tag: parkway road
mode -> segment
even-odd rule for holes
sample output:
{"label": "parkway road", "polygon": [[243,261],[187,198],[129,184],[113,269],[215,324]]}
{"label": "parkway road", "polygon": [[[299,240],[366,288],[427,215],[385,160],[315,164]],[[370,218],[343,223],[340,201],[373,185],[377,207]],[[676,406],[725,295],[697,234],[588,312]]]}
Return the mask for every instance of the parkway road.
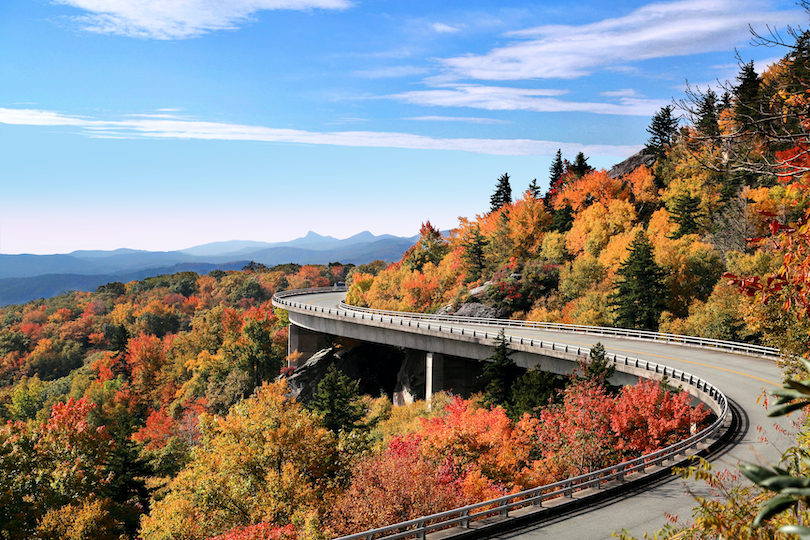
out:
{"label": "parkway road", "polygon": [[[762,398],[764,392],[781,387],[782,373],[773,360],[666,343],[525,328],[507,328],[506,334],[518,337],[531,338],[588,348],[600,341],[609,352],[655,362],[684,370],[705,379],[715,385],[727,396],[738,419],[738,428],[731,442],[709,456],[715,468],[736,470],[737,463],[775,464],[791,442],[776,426],[775,420],[767,417]],[[676,515],[682,523],[690,520],[695,499],[686,490],[705,495],[709,494],[704,485],[695,481],[684,481],[677,477],[667,477],[637,490],[554,519],[516,531],[497,534],[494,539],[560,539],[599,540],[609,538],[613,532],[625,529],[637,537],[642,537],[646,531],[651,535],[667,523],[667,514]],[[295,301],[335,309],[344,297],[344,293],[334,292],[297,297]],[[782,420],[780,426],[789,428],[790,420]],[[494,325],[488,330],[496,332],[501,329]],[[771,442],[762,442],[765,437]]]}

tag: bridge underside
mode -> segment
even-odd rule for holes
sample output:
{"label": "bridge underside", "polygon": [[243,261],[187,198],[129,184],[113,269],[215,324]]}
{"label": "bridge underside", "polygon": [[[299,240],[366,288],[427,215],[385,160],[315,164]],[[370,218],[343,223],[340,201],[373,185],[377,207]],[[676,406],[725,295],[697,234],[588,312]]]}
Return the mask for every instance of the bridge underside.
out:
{"label": "bridge underside", "polygon": [[[349,321],[289,311],[290,327],[289,349],[303,354],[297,362],[303,363],[319,350],[329,346],[334,336],[404,348],[407,356],[400,367],[397,385],[393,398],[395,404],[405,404],[417,399],[430,399],[434,392],[445,390],[464,396],[482,390],[482,362],[493,354],[492,339],[462,340],[448,339],[446,335],[435,331],[420,329],[404,332],[381,325],[356,324]],[[561,351],[546,351],[550,354],[538,354],[527,346],[513,345],[512,358],[517,366],[527,369],[538,368],[554,374],[566,375],[577,369],[579,356]],[[635,374],[616,371],[610,382],[617,385],[636,384],[639,378]]]}

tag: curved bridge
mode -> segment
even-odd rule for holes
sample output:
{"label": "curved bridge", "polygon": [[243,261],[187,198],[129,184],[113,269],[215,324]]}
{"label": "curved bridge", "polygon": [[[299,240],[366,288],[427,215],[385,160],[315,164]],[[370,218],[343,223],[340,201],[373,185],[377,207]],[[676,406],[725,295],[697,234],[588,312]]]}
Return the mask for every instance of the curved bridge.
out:
{"label": "curved bridge", "polygon": [[[342,303],[345,290],[321,290],[281,292],[273,297],[273,304],[288,310],[292,325],[311,331],[426,351],[428,399],[433,386],[441,386],[441,376],[430,375],[434,356],[449,355],[478,359],[489,357],[499,330],[504,329],[517,364],[527,368],[536,365],[556,373],[569,373],[591,344],[600,340],[617,366],[616,383],[633,383],[640,377],[659,379],[665,375],[712,408],[718,420],[703,432],[659,452],[614,467],[519,494],[486,502],[499,506],[497,512],[484,511],[484,503],[433,516],[444,525],[456,525],[459,537],[494,538],[567,538],[602,539],[623,528],[638,536],[659,529],[666,521],[665,513],[689,520],[694,501],[680,481],[672,479],[664,469],[700,450],[712,452],[716,467],[733,469],[740,462],[776,462],[780,454],[774,446],[759,442],[763,435],[778,440],[780,432],[757,401],[763,391],[780,387],[781,373],[774,361],[779,352],[774,349],[680,336],[604,328],[501,320],[473,319],[360,309]],[[425,520],[415,520],[408,525],[421,529],[421,537],[434,528]],[[398,538],[384,535],[395,526],[377,530],[377,537]],[[702,485],[690,482],[689,489],[700,492]],[[368,532],[345,538],[370,538]]]}

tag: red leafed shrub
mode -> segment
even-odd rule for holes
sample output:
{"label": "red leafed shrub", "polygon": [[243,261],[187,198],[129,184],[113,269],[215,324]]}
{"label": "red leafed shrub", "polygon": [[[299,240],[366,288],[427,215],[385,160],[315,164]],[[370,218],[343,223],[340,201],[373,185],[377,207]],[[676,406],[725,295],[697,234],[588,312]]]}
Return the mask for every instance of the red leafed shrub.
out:
{"label": "red leafed shrub", "polygon": [[256,524],[242,527],[237,527],[209,539],[210,540],[296,540],[298,536],[292,525],[287,525],[280,527],[264,522]]}
{"label": "red leafed shrub", "polygon": [[[445,461],[451,466],[456,477],[463,479],[469,474],[479,472],[485,477],[504,486],[511,486],[519,469],[524,457],[519,446],[512,444],[513,425],[503,408],[497,407],[492,409],[476,407],[471,401],[456,397],[447,407],[445,416],[423,420],[420,432],[422,453],[438,461]],[[492,497],[502,494],[495,491],[493,486]]]}
{"label": "red leafed shrub", "polygon": [[644,380],[634,386],[625,386],[616,400],[611,422],[612,429],[618,437],[618,448],[642,455],[689,437],[691,428],[698,426],[710,413],[701,405],[696,408],[690,406],[691,396],[686,392],[674,393],[663,388],[657,381]]}
{"label": "red leafed shrub", "polygon": [[420,454],[418,437],[412,435],[402,438],[395,438],[383,453],[360,462],[354,469],[351,486],[337,500],[330,513],[329,525],[335,534],[343,535],[400,522],[467,504],[461,485],[455,478],[451,469],[442,464],[426,460]]}
{"label": "red leafed shrub", "polygon": [[538,447],[536,453],[539,459],[533,464],[535,475],[541,475],[541,471],[545,472],[550,479],[557,480],[578,475],[602,468],[618,461],[619,457],[616,447],[616,437],[611,428],[611,419],[613,415],[614,402],[603,386],[591,380],[585,380],[574,383],[565,390],[563,404],[552,406],[542,411],[537,426]]}

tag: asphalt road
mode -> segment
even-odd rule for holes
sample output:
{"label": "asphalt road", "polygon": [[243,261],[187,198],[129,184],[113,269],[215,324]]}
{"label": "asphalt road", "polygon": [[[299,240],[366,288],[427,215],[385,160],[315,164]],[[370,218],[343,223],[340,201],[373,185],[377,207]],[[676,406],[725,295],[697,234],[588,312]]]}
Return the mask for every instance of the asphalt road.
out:
{"label": "asphalt road", "polygon": [[[789,438],[781,434],[774,419],[768,418],[761,397],[764,391],[781,387],[781,369],[771,360],[671,344],[521,328],[505,328],[507,335],[527,337],[564,344],[591,347],[598,341],[610,352],[655,362],[684,370],[705,379],[719,388],[728,398],[739,421],[739,430],[733,441],[711,457],[713,467],[735,469],[738,463],[776,463],[782,451],[790,445]],[[667,522],[666,513],[677,515],[683,522],[691,518],[694,501],[687,489],[706,495],[707,491],[701,483],[669,477],[622,498],[604,501],[560,518],[510,533],[504,533],[490,537],[494,539],[560,539],[599,540],[610,538],[613,532],[625,529],[639,538],[647,531],[651,535]],[[309,304],[335,308],[345,293],[326,293],[295,299]],[[782,419],[778,424],[790,430],[790,421]],[[496,332],[501,328],[494,326],[489,330]],[[765,436],[772,442],[761,442]]]}

